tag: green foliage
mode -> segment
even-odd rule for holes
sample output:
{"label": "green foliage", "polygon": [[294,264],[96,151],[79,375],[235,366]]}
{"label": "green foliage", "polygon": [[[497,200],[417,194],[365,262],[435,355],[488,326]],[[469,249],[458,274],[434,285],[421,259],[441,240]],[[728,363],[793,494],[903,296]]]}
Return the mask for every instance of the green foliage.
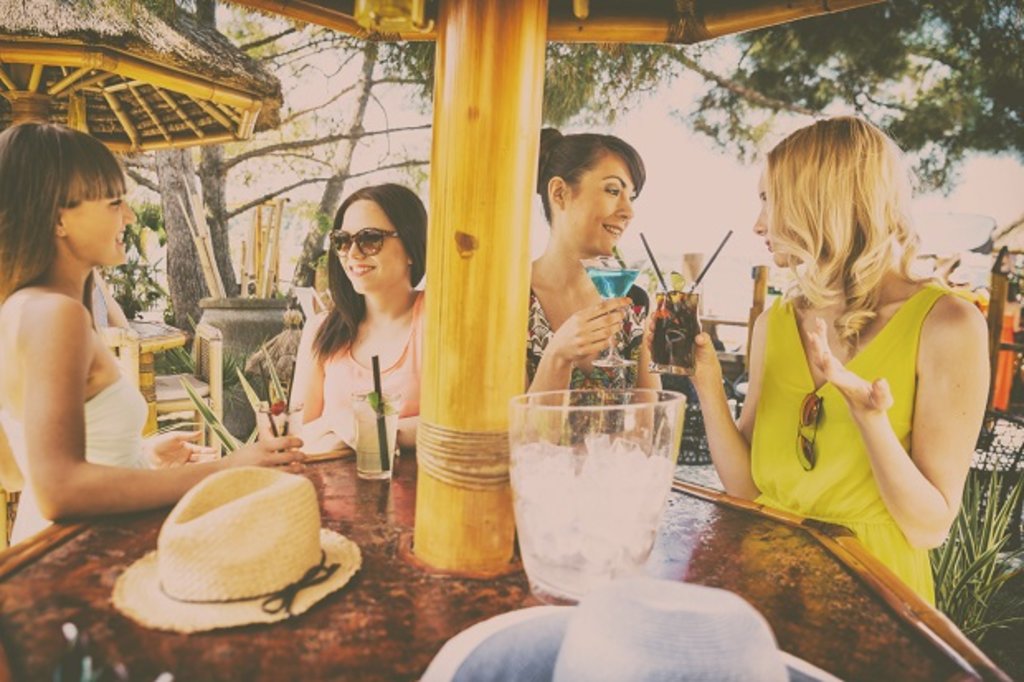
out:
{"label": "green foliage", "polygon": [[851,108],[889,131],[905,149],[918,153],[918,174],[926,187],[945,187],[967,151],[1024,154],[1024,17],[1019,0],[905,0],[795,22],[745,34],[738,38],[743,54],[731,73],[722,74],[737,88],[715,88],[706,92],[692,121],[695,128],[748,157],[763,136],[766,108],[753,103],[743,92],[746,88],[766,97],[819,113]]}
{"label": "green foliage", "polygon": [[1024,593],[1007,588],[1008,583],[1021,575],[1021,569],[1012,570],[1006,566],[1024,555],[1024,550],[1017,550],[1007,555],[1001,553],[1010,537],[1010,523],[1020,523],[1014,517],[1015,503],[1022,493],[1024,479],[1018,475],[1012,483],[1000,472],[982,472],[972,469],[965,487],[961,510],[945,543],[931,553],[932,570],[935,576],[937,606],[969,637],[980,644],[992,631],[1024,622]]}
{"label": "green foliage", "polygon": [[153,204],[145,203],[136,208],[137,221],[127,227],[124,234],[125,246],[127,256],[124,264],[108,269],[104,274],[111,288],[112,294],[129,320],[138,318],[141,312],[156,307],[161,307],[169,301],[169,296],[157,280],[158,263],[150,263],[144,255],[143,246],[144,233],[149,232],[155,234],[161,245],[166,243],[166,233],[160,207]]}

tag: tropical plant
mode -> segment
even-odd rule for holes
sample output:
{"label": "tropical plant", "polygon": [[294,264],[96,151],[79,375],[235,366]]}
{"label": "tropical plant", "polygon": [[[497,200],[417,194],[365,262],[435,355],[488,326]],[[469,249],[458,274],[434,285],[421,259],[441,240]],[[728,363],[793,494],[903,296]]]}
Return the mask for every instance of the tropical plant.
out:
{"label": "tropical plant", "polygon": [[164,307],[169,301],[168,294],[156,279],[160,263],[150,263],[146,257],[143,246],[144,235],[147,231],[155,234],[162,246],[167,240],[160,208],[154,204],[144,203],[135,208],[137,220],[126,228],[124,235],[124,241],[126,253],[126,262],[105,272],[105,277],[110,286],[115,299],[128,319],[137,319],[142,311]]}
{"label": "tropical plant", "polygon": [[1024,594],[1007,588],[1008,583],[1021,575],[1023,569],[1010,567],[1014,561],[1024,556],[1024,548],[1004,553],[1011,536],[1011,523],[1018,523],[1016,503],[1024,489],[1024,478],[1017,473],[1012,480],[1003,472],[971,469],[965,488],[961,510],[954,523],[947,541],[931,553],[931,562],[936,584],[936,605],[969,637],[980,644],[990,632],[1024,622]]}

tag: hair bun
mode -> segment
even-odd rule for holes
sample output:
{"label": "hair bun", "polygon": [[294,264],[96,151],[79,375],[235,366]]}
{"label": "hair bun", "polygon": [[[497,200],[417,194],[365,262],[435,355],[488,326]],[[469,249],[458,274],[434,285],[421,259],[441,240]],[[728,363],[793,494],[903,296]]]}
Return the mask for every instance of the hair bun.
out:
{"label": "hair bun", "polygon": [[542,128],[540,138],[538,165],[537,186],[536,190],[539,194],[544,195],[546,191],[547,184],[544,171],[551,157],[552,152],[564,138],[563,134],[558,130],[554,128]]}

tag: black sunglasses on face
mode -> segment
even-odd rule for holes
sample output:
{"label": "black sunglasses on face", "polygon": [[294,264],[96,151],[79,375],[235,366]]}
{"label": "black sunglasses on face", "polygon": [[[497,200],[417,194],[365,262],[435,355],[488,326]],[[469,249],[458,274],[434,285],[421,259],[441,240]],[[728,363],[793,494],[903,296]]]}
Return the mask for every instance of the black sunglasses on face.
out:
{"label": "black sunglasses on face", "polygon": [[[797,437],[797,453],[799,462],[804,470],[809,471],[815,467],[817,456],[815,444],[818,426],[823,414],[823,398],[814,393],[810,393],[805,396],[800,409],[800,422]],[[812,429],[810,439],[803,432],[808,429]]]}
{"label": "black sunglasses on face", "polygon": [[368,227],[351,234],[341,230],[335,230],[330,233],[331,247],[342,255],[348,255],[353,243],[364,256],[372,256],[378,254],[383,247],[385,238],[397,236],[397,231],[386,231],[379,228]]}

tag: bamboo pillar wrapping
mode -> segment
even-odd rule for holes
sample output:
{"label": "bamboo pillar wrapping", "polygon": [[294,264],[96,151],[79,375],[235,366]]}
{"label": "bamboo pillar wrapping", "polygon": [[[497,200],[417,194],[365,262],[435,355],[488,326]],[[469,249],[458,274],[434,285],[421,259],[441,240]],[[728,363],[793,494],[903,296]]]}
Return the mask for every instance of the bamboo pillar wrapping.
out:
{"label": "bamboo pillar wrapping", "polygon": [[541,117],[547,21],[547,0],[531,2],[478,2],[474,0],[442,0],[439,10],[427,271],[426,327],[417,454],[419,462],[414,551],[420,561],[441,570],[490,576],[507,570],[513,553],[514,529],[508,473],[508,400],[524,390],[529,280],[529,231]]}

